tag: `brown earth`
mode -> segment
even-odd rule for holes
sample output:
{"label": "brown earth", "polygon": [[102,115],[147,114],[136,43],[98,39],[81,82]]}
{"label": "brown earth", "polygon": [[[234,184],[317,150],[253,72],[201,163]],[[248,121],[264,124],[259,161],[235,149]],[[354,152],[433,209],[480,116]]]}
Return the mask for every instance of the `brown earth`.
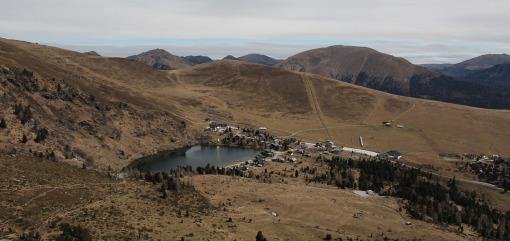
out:
{"label": "brown earth", "polygon": [[[326,77],[394,94],[418,98],[435,100],[477,107],[497,109],[510,109],[510,91],[506,88],[486,84],[482,81],[471,81],[461,78],[454,78],[449,76],[457,76],[454,72],[465,72],[470,70],[454,65],[444,68],[440,64],[438,71],[430,70],[422,66],[415,65],[404,59],[386,54],[366,47],[348,46],[337,45],[328,47],[309,50],[290,57],[276,66],[283,69],[316,74]],[[500,61],[508,56],[503,55],[499,56],[484,56],[466,62],[468,66]]]}
{"label": "brown earth", "polygon": [[[510,155],[509,141],[510,131],[504,128],[510,121],[510,112],[505,110],[490,110],[397,96],[305,73],[290,72],[258,65],[223,61],[185,70],[168,73],[183,86],[186,92],[175,92],[171,93],[170,89],[160,88],[153,90],[162,98],[169,96],[183,98],[193,92],[194,98],[207,105],[217,113],[221,113],[230,121],[236,123],[249,123],[256,126],[264,126],[282,135],[295,135],[311,142],[330,138],[340,145],[359,147],[359,135],[365,139],[364,148],[381,152],[395,149],[403,152],[407,160],[420,164],[429,165],[446,171],[453,166],[439,158],[439,154],[450,153],[480,153]],[[382,121],[393,121],[393,128],[382,127]],[[199,105],[193,107],[196,112],[206,111]],[[399,123],[405,128],[395,128]]]}
{"label": "brown earth", "polygon": [[[365,148],[381,152],[395,149],[401,151],[409,161],[448,171],[452,166],[438,157],[443,153],[480,153],[510,155],[510,129],[506,127],[510,121],[510,112],[506,110],[490,110],[397,96],[314,75],[289,71],[236,61],[217,61],[182,70],[162,72],[136,62],[123,59],[92,56],[46,46],[11,40],[1,40],[0,64],[9,67],[26,68],[36,73],[36,77],[45,83],[55,78],[109,105],[125,103],[136,112],[135,116],[119,116],[120,108],[105,116],[110,119],[114,128],[123,129],[120,140],[112,140],[110,145],[121,144],[131,160],[144,154],[185,144],[193,139],[184,136],[195,133],[205,126],[204,118],[221,119],[231,122],[253,126],[265,126],[281,135],[294,135],[313,141],[331,138],[340,145],[357,147],[359,135],[365,139]],[[113,154],[107,154],[103,148],[92,147],[104,144],[96,141],[97,137],[81,136],[74,141],[93,154],[99,163],[120,167],[126,163]],[[384,121],[394,121],[393,127],[387,128],[380,124]],[[58,105],[53,101],[38,101],[38,105]],[[159,117],[151,123],[145,123],[144,119],[154,115]],[[84,119],[90,119],[90,109],[83,109]],[[144,127],[140,133],[133,130],[142,122]],[[38,93],[33,93],[30,99],[41,99]],[[186,125],[186,130],[179,130],[182,120]],[[165,121],[172,124],[174,128],[166,129]],[[173,141],[160,141],[162,135]],[[402,124],[405,128],[395,128],[395,124]],[[5,115],[10,118],[9,110]]]}
{"label": "brown earth", "polygon": [[[151,97],[140,91],[142,86],[173,85],[174,81],[164,74],[138,62],[117,58],[106,58],[82,54],[61,49],[18,41],[2,40],[0,44],[0,97],[0,116],[6,120],[7,129],[1,130],[3,138],[0,149],[20,148],[43,152],[55,152],[57,160],[64,160],[78,164],[88,159],[89,163],[103,169],[109,166],[119,169],[129,164],[132,159],[163,149],[168,149],[183,146],[193,139],[193,131],[186,128],[193,125],[186,117],[182,117],[171,103],[155,104]],[[33,117],[23,125],[14,113],[16,105],[29,106]],[[47,129],[49,134],[47,139],[38,143],[34,141],[37,129]],[[28,138],[28,142],[24,144],[19,143],[24,133]]]}
{"label": "brown earth", "polygon": [[414,65],[404,59],[385,54],[369,48],[363,47],[337,45],[328,47],[309,50],[290,57],[278,65],[278,67],[288,70],[313,73],[331,78],[387,91],[398,94],[409,95],[411,79],[414,76],[437,76],[437,74],[422,67]]}
{"label": "brown earth", "polygon": [[[22,232],[39,231],[45,241],[59,234],[58,224],[67,223],[87,228],[95,240],[165,240],[201,240],[254,240],[257,232],[262,231],[267,240],[320,240],[330,233],[333,238],[359,238],[365,240],[381,240],[385,238],[404,240],[480,240],[467,226],[463,234],[457,234],[454,229],[411,219],[401,208],[401,203],[398,199],[387,197],[361,197],[349,191],[318,184],[305,186],[303,178],[274,176],[272,184],[260,182],[254,179],[211,175],[197,176],[184,178],[184,183],[189,183],[197,190],[185,189],[179,193],[170,192],[167,199],[160,198],[159,186],[129,178],[118,179],[101,172],[80,169],[64,164],[33,157],[29,154],[19,153],[11,156],[0,152],[0,167],[5,173],[0,178],[0,239],[13,240]],[[283,172],[284,167],[290,174],[294,170],[291,164],[273,163],[265,167],[271,171]],[[264,172],[259,167],[256,172]]]}
{"label": "brown earth", "polygon": [[[240,125],[268,127],[270,131],[282,136],[296,136],[311,142],[332,138],[338,145],[357,147],[359,135],[364,137],[366,149],[378,151],[399,150],[409,162],[430,167],[449,174],[454,173],[454,166],[438,157],[442,153],[493,153],[510,157],[510,129],[506,127],[510,121],[510,111],[483,109],[397,96],[318,76],[236,61],[218,61],[176,71],[158,71],[138,62],[123,59],[98,57],[31,43],[1,39],[0,44],[0,116],[7,121],[7,129],[0,129],[0,150],[22,149],[44,156],[56,151],[57,162],[35,159],[28,155],[9,156],[2,154],[0,160],[4,174],[0,177],[2,188],[1,203],[2,225],[22,231],[31,226],[52,233],[45,220],[61,219],[67,222],[83,224],[101,237],[117,240],[126,237],[172,240],[185,236],[193,241],[208,238],[212,240],[253,240],[258,229],[272,239],[288,240],[294,237],[315,240],[329,233],[336,237],[351,237],[383,234],[392,237],[456,240],[469,239],[444,228],[417,221],[410,227],[404,225],[407,215],[398,211],[398,199],[362,199],[349,192],[324,186],[312,187],[296,181],[268,184],[249,180],[216,176],[196,176],[191,183],[198,190],[168,200],[159,198],[158,187],[129,179],[119,180],[106,175],[108,165],[117,171],[136,158],[159,150],[180,147],[195,141],[202,128],[206,126],[205,118],[217,119]],[[24,125],[14,113],[15,104],[31,105],[32,118]],[[79,165],[92,158],[92,169],[105,169],[101,171],[76,169],[59,161]],[[50,134],[43,142],[36,142],[35,137],[40,127],[48,129]],[[353,220],[353,210],[363,210],[367,219]],[[177,210],[188,210],[192,213],[184,219]],[[393,127],[382,127],[381,121],[393,121]],[[29,137],[27,143],[19,143],[23,134]],[[279,215],[279,222],[270,215],[273,210]],[[225,222],[230,216],[236,226]],[[395,124],[402,124],[405,128],[396,128]],[[245,222],[251,216],[253,223]],[[219,205],[228,201],[231,205]]]}

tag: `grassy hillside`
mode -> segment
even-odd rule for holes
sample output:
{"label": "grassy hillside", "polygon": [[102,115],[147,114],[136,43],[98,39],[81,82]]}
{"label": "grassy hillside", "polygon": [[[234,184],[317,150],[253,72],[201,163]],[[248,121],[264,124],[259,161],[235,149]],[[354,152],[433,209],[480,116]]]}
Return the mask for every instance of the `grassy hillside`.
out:
{"label": "grassy hillside", "polygon": [[[190,138],[185,118],[179,116],[174,106],[169,103],[158,105],[140,89],[144,86],[173,85],[172,80],[162,73],[140,63],[118,58],[106,58],[82,54],[51,47],[18,41],[2,40],[0,44],[0,97],[0,117],[6,120],[7,128],[2,131],[3,138],[0,148],[16,148],[29,149],[54,156],[58,160],[64,160],[80,165],[96,166],[105,168],[109,166],[120,168],[129,164],[130,159],[162,149],[185,145]],[[40,133],[45,133],[43,139],[39,138]]]}
{"label": "grassy hillside", "polygon": [[339,45],[309,50],[290,57],[277,66],[283,69],[311,73],[382,91],[389,93],[420,98],[485,108],[504,109],[510,109],[510,91],[506,89],[453,78],[411,63],[404,59],[382,53],[366,47],[346,46]]}
{"label": "grassy hillside", "polygon": [[[365,140],[365,148],[381,151],[386,151],[394,149],[402,151],[407,158],[414,162],[449,168],[449,164],[439,158],[439,154],[452,153],[498,153],[504,155],[510,154],[510,148],[506,145],[510,132],[503,127],[510,122],[510,111],[490,110],[397,96],[341,82],[315,75],[280,70],[259,65],[237,62],[223,61],[208,64],[192,69],[169,72],[169,76],[176,79],[186,92],[171,93],[170,89],[160,88],[152,90],[162,98],[189,98],[191,94],[199,103],[189,109],[199,112],[204,105],[208,105],[210,111],[238,123],[250,123],[257,126],[265,126],[284,135],[295,135],[313,141],[331,139],[342,145],[359,147],[358,137],[363,136]],[[383,121],[393,121],[395,125],[391,128],[381,126]],[[394,128],[399,123],[405,128]]]}
{"label": "grassy hillside", "polygon": [[[447,171],[451,165],[438,157],[441,153],[490,153],[510,155],[510,148],[507,144],[510,136],[510,130],[504,127],[510,122],[510,111],[490,110],[397,96],[315,75],[296,72],[236,61],[217,61],[185,69],[173,71],[157,71],[143,64],[123,59],[92,56],[46,46],[17,41],[1,40],[0,59],[2,65],[28,69],[35,72],[44,83],[54,78],[95,97],[97,101],[108,103],[126,103],[137,112],[136,116],[125,116],[129,121],[119,121],[117,113],[109,117],[116,128],[126,128],[123,132],[131,139],[128,143],[140,143],[138,150],[129,155],[128,159],[153,151],[187,143],[188,138],[180,138],[203,128],[205,118],[221,119],[236,123],[254,126],[266,126],[282,135],[295,135],[311,141],[332,139],[340,145],[359,147],[358,139],[361,135],[365,141],[365,148],[382,152],[395,149],[403,152],[405,157],[413,162],[430,165]],[[86,145],[98,151],[103,143],[95,137],[87,137],[95,140]],[[394,121],[393,128],[381,126],[382,121]],[[163,114],[148,124],[144,119],[155,115]],[[141,132],[135,130],[139,123],[146,125]],[[183,120],[188,129],[179,131]],[[168,126],[174,126],[166,131],[157,131]],[[144,134],[142,140],[138,140],[138,134]],[[119,142],[113,139],[110,145],[115,145]],[[173,125],[162,124],[166,121],[173,122]],[[394,128],[399,123],[405,128]],[[84,110],[84,115],[90,115],[89,111]],[[158,136],[164,137],[164,141],[158,140]],[[130,149],[127,144],[123,152]],[[147,143],[144,138],[152,138]]]}
{"label": "grassy hillside", "polygon": [[[378,151],[401,150],[408,162],[459,176],[453,165],[439,158],[440,153],[494,153],[510,156],[510,130],[506,127],[510,120],[510,112],[475,108],[397,96],[315,75],[290,71],[237,61],[217,61],[177,71],[159,71],[140,63],[124,59],[93,56],[41,45],[9,40],[0,40],[0,116],[8,125],[0,130],[0,169],[6,172],[0,178],[1,187],[0,203],[7,208],[0,210],[0,237],[11,240],[24,231],[39,231],[45,239],[61,234],[57,224],[68,223],[86,228],[94,238],[111,240],[130,239],[159,240],[196,239],[225,240],[253,240],[259,230],[270,240],[287,239],[319,240],[330,234],[333,238],[402,239],[462,240],[479,238],[467,227],[463,234],[457,233],[454,226],[447,227],[410,219],[401,200],[390,197],[366,197],[322,183],[309,183],[308,177],[301,169],[313,167],[322,172],[327,170],[323,162],[316,161],[320,153],[316,152],[310,157],[300,156],[296,163],[269,162],[265,167],[251,169],[253,178],[228,176],[188,174],[180,177],[185,188],[180,192],[163,190],[167,196],[161,196],[161,183],[141,181],[139,172],[131,177],[115,171],[129,164],[135,158],[165,149],[172,149],[193,143],[206,125],[205,118],[254,127],[264,126],[281,137],[295,136],[311,142],[330,139],[341,145]],[[482,192],[499,207],[508,203],[508,195],[483,188]],[[394,127],[382,127],[382,121],[392,121]],[[365,147],[359,147],[358,136],[364,137]],[[68,163],[88,169],[84,170],[60,162]],[[474,184],[475,191],[484,187]]]}

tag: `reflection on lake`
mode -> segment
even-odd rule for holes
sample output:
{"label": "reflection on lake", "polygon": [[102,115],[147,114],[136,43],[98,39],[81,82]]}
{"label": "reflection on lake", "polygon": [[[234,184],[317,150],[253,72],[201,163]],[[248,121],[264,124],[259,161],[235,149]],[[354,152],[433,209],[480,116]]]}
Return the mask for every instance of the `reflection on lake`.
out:
{"label": "reflection on lake", "polygon": [[178,166],[191,166],[194,168],[200,166],[204,167],[208,164],[218,166],[227,165],[236,161],[253,159],[259,152],[259,151],[252,149],[236,147],[215,146],[201,145],[195,145],[186,150],[184,153],[176,153],[162,154],[146,157],[144,162],[137,166],[139,170],[155,172],[160,171],[167,171],[174,169]]}

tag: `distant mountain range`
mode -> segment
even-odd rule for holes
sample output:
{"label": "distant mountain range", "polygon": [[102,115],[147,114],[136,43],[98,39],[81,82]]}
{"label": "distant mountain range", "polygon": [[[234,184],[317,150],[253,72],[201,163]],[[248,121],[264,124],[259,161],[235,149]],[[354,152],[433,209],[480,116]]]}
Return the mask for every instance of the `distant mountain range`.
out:
{"label": "distant mountain range", "polygon": [[440,75],[421,67],[414,65],[404,59],[381,53],[375,50],[365,47],[343,46],[339,45],[305,51],[290,57],[277,66],[283,69],[304,72],[308,72],[359,85],[396,94],[405,95],[409,95],[410,91],[410,81],[413,76],[427,76],[436,77]]}
{"label": "distant mountain range", "polygon": [[427,68],[444,74],[460,81],[467,81],[476,84],[480,84],[492,87],[510,87],[510,55],[504,54],[486,54],[455,64],[427,64],[422,66]]}
{"label": "distant mountain range", "polygon": [[260,64],[269,66],[273,66],[283,61],[282,60],[273,58],[266,55],[265,55],[253,53],[252,54],[248,54],[240,57],[235,57],[231,55],[228,55],[223,58],[223,60],[237,60],[252,63]]}
{"label": "distant mountain range", "polygon": [[[505,54],[494,54],[484,55],[456,64],[442,64],[414,65],[405,59],[379,52],[373,49],[362,47],[337,45],[323,48],[314,49],[299,53],[284,60],[280,60],[261,54],[250,54],[239,57],[228,55],[222,60],[234,60],[265,65],[292,71],[307,72],[374,89],[394,94],[486,108],[510,108],[510,87],[509,80],[510,56]],[[185,68],[213,61],[210,57],[198,55],[182,57],[174,55],[162,49],[155,49],[127,58],[139,61],[160,70],[172,70]]]}
{"label": "distant mountain range", "polygon": [[172,54],[162,49],[154,49],[149,51],[140,54],[127,57],[127,59],[135,60],[146,64],[154,68],[164,70],[171,70],[184,68],[189,67],[193,65],[193,63],[186,59]]}
{"label": "distant mountain range", "polygon": [[239,59],[232,55],[228,55],[226,56],[221,60],[237,60]]}
{"label": "distant mountain range", "polygon": [[461,77],[465,77],[477,71],[484,70],[500,64],[506,64],[510,63],[510,55],[504,54],[486,54],[455,64],[427,64],[421,65],[427,68],[435,71],[440,72],[446,75],[458,78]]}
{"label": "distant mountain range", "polygon": [[[182,57],[174,55],[165,50],[161,49],[155,49],[153,50],[147,51],[140,54],[127,57],[127,59],[135,60],[144,63],[157,69],[164,70],[172,70],[186,68],[194,65],[207,63],[213,61],[210,57],[206,56],[199,55],[195,56],[188,56]],[[280,63],[282,60],[275,59],[271,57],[264,55],[255,53],[242,56],[237,58],[231,55],[224,57],[223,60],[235,60],[266,65],[271,66]],[[91,54],[96,52],[90,51],[92,52],[87,52],[87,54]]]}
{"label": "distant mountain range", "polygon": [[207,63],[213,61],[210,57],[206,56],[199,55],[197,56],[188,56],[182,57],[186,60],[191,63],[195,65],[198,64],[202,64]]}
{"label": "distant mountain range", "polygon": [[[401,95],[442,101],[485,108],[510,108],[510,88],[502,88],[477,81],[458,78],[444,74],[439,71],[428,69],[424,66],[415,65],[404,59],[385,54],[369,48],[349,46],[330,46],[330,47],[315,49],[303,52],[290,57],[276,66],[283,69],[304,72],[308,72],[386,92]],[[487,61],[475,60],[460,64],[466,69],[478,69],[495,63],[494,59],[505,59],[506,56],[494,58],[492,55]],[[436,65],[436,69],[450,68],[450,65]],[[492,76],[497,75],[485,74]]]}
{"label": "distant mountain range", "polygon": [[499,64],[492,67],[471,73],[463,78],[464,80],[472,82],[484,84],[489,85],[493,85],[505,86],[510,87],[510,64]]}
{"label": "distant mountain range", "polygon": [[259,54],[249,54],[239,57],[238,60],[239,60],[247,62],[261,64],[271,66],[279,63],[283,61],[282,60],[276,59],[273,58],[265,55]]}

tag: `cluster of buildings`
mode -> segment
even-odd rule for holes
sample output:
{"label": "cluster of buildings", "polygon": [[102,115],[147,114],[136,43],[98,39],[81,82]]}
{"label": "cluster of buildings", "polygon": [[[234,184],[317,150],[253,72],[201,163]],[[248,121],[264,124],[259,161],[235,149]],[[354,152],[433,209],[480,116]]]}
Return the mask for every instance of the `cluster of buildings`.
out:
{"label": "cluster of buildings", "polygon": [[[240,169],[246,170],[251,166],[259,167],[264,166],[267,161],[292,163],[297,161],[296,156],[310,156],[310,152],[318,152],[321,154],[337,154],[343,152],[364,156],[386,159],[399,160],[402,156],[400,152],[394,150],[383,153],[360,149],[340,146],[335,145],[334,141],[328,140],[323,142],[311,143],[303,142],[293,138],[282,139],[268,133],[266,127],[252,128],[242,128],[231,126],[223,122],[209,121],[209,125],[206,130],[222,134],[223,138],[220,144],[242,146],[260,149],[261,153],[252,160],[248,160],[239,164]],[[362,141],[360,136],[360,143]]]}
{"label": "cluster of buildings", "polygon": [[493,184],[505,190],[510,190],[510,159],[505,159],[500,157],[496,155],[489,156],[483,155],[477,155],[467,163],[467,166],[472,173],[477,175],[480,181],[488,183]]}
{"label": "cluster of buildings", "polygon": [[226,123],[225,122],[209,121],[209,124],[206,130],[211,131],[222,133],[223,133],[229,130],[237,130],[238,128],[239,127],[230,126]]}
{"label": "cluster of buildings", "polygon": [[461,159],[465,161],[476,162],[483,162],[488,163],[493,162],[497,160],[499,160],[502,158],[498,155],[494,155],[478,154],[468,154],[466,153],[461,156]]}

